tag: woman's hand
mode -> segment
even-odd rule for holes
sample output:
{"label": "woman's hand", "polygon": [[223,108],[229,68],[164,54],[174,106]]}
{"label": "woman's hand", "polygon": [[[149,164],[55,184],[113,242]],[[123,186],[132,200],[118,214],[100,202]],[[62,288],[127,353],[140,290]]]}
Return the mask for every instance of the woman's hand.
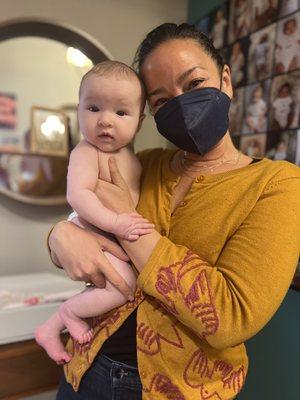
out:
{"label": "woman's hand", "polygon": [[105,287],[105,279],[109,280],[128,300],[133,300],[133,294],[131,289],[106,258],[103,251],[107,251],[124,261],[129,261],[128,257],[121,247],[117,244],[102,236],[93,232],[84,230],[71,222],[64,222],[56,224],[49,238],[49,245],[52,253],[54,253],[56,259],[72,280],[80,280],[93,283],[98,287],[102,288]]}
{"label": "woman's hand", "polygon": [[129,189],[118,168],[116,161],[114,157],[109,157],[108,162],[112,183],[98,179],[96,187],[95,192],[97,196],[100,200],[104,206],[119,214],[135,212],[135,207]]}

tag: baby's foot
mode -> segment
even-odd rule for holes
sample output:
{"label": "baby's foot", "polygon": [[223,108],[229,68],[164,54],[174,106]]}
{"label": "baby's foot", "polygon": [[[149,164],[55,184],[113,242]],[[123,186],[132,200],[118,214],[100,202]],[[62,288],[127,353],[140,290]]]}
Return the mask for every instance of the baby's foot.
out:
{"label": "baby's foot", "polygon": [[64,324],[73,338],[81,344],[87,343],[92,340],[93,334],[93,329],[91,329],[87,322],[75,315],[70,309],[67,303],[62,303],[59,308],[58,312]]}
{"label": "baby's foot", "polygon": [[69,362],[72,358],[70,354],[67,353],[60,339],[60,333],[53,324],[51,317],[50,319],[43,324],[36,328],[34,334],[35,334],[35,338],[38,344],[44,348],[49,356],[51,358],[58,364],[63,364]]}

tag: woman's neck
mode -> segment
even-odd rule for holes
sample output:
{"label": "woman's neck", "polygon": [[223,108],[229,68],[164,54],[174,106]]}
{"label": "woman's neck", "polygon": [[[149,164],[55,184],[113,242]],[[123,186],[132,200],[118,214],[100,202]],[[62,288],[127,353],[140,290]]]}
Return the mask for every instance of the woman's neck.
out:
{"label": "woman's neck", "polygon": [[179,175],[185,175],[191,178],[195,178],[201,174],[211,174],[229,171],[235,169],[248,165],[252,160],[251,158],[239,152],[235,147],[232,142],[229,132],[227,132],[220,142],[212,149],[209,152],[202,156],[198,154],[186,152],[182,150],[178,151],[171,161],[171,167],[174,172]]}

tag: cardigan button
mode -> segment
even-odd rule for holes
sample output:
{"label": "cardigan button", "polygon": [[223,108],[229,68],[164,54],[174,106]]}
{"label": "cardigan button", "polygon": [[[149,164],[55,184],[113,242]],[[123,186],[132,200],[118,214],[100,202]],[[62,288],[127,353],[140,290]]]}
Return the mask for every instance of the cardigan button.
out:
{"label": "cardigan button", "polygon": [[161,229],[161,234],[162,236],[166,236],[167,233],[165,229]]}
{"label": "cardigan button", "polygon": [[180,204],[181,206],[185,206],[187,204],[186,201],[182,201]]}
{"label": "cardigan button", "polygon": [[201,175],[196,178],[196,182],[202,182],[205,178],[205,176],[203,175]]}

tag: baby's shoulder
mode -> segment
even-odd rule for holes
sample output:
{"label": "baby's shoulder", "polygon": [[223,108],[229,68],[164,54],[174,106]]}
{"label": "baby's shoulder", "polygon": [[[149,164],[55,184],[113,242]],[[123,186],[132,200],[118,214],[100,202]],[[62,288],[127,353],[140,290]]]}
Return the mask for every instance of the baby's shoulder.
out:
{"label": "baby's shoulder", "polygon": [[88,142],[84,139],[78,143],[72,151],[71,154],[82,154],[97,155],[97,148]]}

